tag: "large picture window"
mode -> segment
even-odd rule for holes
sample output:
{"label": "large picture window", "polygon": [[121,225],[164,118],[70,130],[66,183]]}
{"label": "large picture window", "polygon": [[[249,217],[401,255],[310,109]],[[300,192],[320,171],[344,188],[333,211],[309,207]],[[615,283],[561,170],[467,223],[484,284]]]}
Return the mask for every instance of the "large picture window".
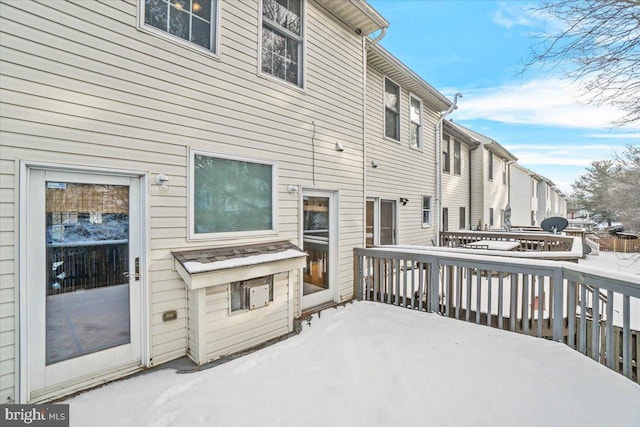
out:
{"label": "large picture window", "polygon": [[262,7],[262,37],[261,68],[262,72],[281,79],[298,86],[302,86],[303,17],[302,10],[302,0],[263,0]]}
{"label": "large picture window", "polygon": [[142,15],[145,26],[168,34],[176,38],[186,41],[215,53],[216,47],[216,11],[217,5],[215,0],[141,0],[143,11]]}
{"label": "large picture window", "polygon": [[275,232],[276,199],[275,195],[276,183],[276,165],[272,163],[245,160],[194,152],[192,156],[192,237],[197,238],[215,237],[223,233],[233,233],[258,234]]}
{"label": "large picture window", "polygon": [[385,110],[385,136],[394,140],[400,141],[400,87],[385,77],[384,82],[385,94],[384,98]]}

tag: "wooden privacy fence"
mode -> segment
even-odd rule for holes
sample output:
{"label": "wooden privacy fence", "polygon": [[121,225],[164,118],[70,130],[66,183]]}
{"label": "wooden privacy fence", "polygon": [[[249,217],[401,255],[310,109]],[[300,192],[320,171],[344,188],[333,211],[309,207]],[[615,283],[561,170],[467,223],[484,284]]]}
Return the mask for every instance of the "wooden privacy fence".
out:
{"label": "wooden privacy fence", "polygon": [[603,251],[610,251],[628,253],[633,253],[640,252],[640,239],[636,239],[620,238],[613,236],[606,237],[599,237],[599,249]]}
{"label": "wooden privacy fence", "polygon": [[[640,279],[632,275],[606,272],[597,273],[572,263],[555,261],[514,259],[505,257],[454,253],[422,248],[385,248],[355,248],[355,288],[358,299],[391,304],[407,308],[437,313],[445,316],[498,328],[562,342],[639,383],[638,364],[640,352],[640,308]],[[634,310],[634,329],[631,323],[631,310]]]}

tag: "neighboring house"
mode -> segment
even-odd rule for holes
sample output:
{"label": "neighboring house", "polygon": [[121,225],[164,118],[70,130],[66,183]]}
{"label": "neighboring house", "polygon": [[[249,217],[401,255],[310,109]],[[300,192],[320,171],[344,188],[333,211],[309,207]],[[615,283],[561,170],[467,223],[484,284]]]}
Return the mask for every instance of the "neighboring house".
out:
{"label": "neighboring house", "polygon": [[470,218],[471,228],[484,230],[504,228],[504,214],[509,201],[509,165],[517,161],[516,157],[494,140],[488,137],[456,123],[456,125],[480,144],[478,148],[471,151],[471,213]]}
{"label": "neighboring house", "polygon": [[442,231],[471,229],[474,225],[471,223],[472,211],[471,189],[472,183],[471,153],[479,147],[479,141],[466,132],[464,128],[448,120],[444,121],[441,159],[442,179]]}
{"label": "neighboring house", "polygon": [[367,88],[365,134],[366,160],[365,164],[366,190],[366,242],[367,246],[396,244],[411,245],[429,245],[436,240],[436,228],[437,215],[434,211],[436,190],[435,150],[436,144],[436,127],[441,112],[452,106],[451,102],[379,45],[369,47],[367,54]]}
{"label": "neighboring house", "polygon": [[524,226],[540,226],[540,221],[538,214],[538,207],[539,203],[538,198],[538,188],[543,179],[540,175],[520,165],[514,163],[510,165],[510,204],[512,212],[511,221],[513,227]]}
{"label": "neighboring house", "polygon": [[[2,34],[1,210],[0,399],[1,403],[46,401],[186,355],[201,364],[292,331],[294,318],[307,307],[348,300],[353,296],[353,247],[364,244],[365,153],[363,147],[365,38],[389,24],[365,2],[320,0],[242,2],[215,0],[131,0],[104,2],[1,2],[0,11]],[[415,91],[425,104],[424,126],[432,128],[434,118],[425,105],[446,106],[446,101],[417,84],[415,88],[396,78],[403,91],[401,106],[408,111],[407,89]],[[433,163],[433,153],[410,150],[407,112],[401,118],[402,148]],[[379,154],[380,172],[390,169],[395,155]],[[394,192],[394,199],[408,195],[408,207],[420,206],[415,195]],[[104,333],[100,340],[91,340],[97,327]]]}
{"label": "neighboring house", "polygon": [[552,213],[552,202],[554,190],[555,185],[552,181],[547,178],[541,176],[541,180],[538,186],[538,214],[537,212],[539,223],[540,223],[545,219],[554,216]]}

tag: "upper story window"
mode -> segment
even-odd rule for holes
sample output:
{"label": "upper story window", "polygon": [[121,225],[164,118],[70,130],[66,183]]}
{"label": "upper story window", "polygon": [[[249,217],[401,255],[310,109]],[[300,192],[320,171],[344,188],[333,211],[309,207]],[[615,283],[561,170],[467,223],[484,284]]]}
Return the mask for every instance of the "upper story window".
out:
{"label": "upper story window", "polygon": [[268,234],[276,233],[276,201],[277,175],[275,163],[271,162],[241,159],[199,152],[192,152],[190,170],[191,211],[190,218],[191,238],[213,238],[217,237]]}
{"label": "upper story window", "polygon": [[144,25],[155,31],[160,31],[171,36],[215,53],[216,49],[216,34],[217,18],[216,13],[217,5],[216,0],[140,0],[143,8]]}
{"label": "upper story window", "polygon": [[385,97],[384,95],[385,111],[385,136],[394,140],[400,141],[400,87],[387,78],[385,78],[384,83]]}
{"label": "upper story window", "polygon": [[489,180],[493,180],[493,154],[490,150],[488,153],[488,178]]}
{"label": "upper story window", "polygon": [[503,159],[502,164],[502,171],[503,185],[506,185],[507,183],[507,163],[506,159]]}
{"label": "upper story window", "polygon": [[302,87],[303,27],[302,0],[263,0],[262,9],[261,68],[262,72],[273,76],[298,86]]}
{"label": "upper story window", "polygon": [[431,208],[431,196],[423,196],[422,205],[422,226],[431,226],[432,221]]}
{"label": "upper story window", "polygon": [[414,96],[410,94],[410,146],[418,149],[422,149],[422,101]]}
{"label": "upper story window", "polygon": [[460,141],[455,140],[454,143],[454,174],[457,175],[461,175],[461,145]]}
{"label": "upper story window", "polygon": [[446,172],[450,172],[450,138],[446,135],[443,140],[442,149],[442,163],[443,171]]}

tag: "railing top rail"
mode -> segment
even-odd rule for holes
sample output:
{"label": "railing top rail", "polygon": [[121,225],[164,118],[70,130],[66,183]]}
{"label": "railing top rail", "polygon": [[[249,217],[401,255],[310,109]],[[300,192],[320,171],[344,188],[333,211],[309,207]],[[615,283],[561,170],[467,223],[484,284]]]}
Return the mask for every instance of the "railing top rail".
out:
{"label": "railing top rail", "polygon": [[492,237],[490,236],[499,237],[510,237],[515,240],[519,238],[527,238],[529,239],[534,238],[545,239],[554,238],[560,240],[566,240],[571,239],[574,237],[558,234],[553,234],[542,232],[518,231],[486,231],[464,230],[459,230],[457,231],[442,231],[442,235],[464,235],[481,237],[483,236]]}

